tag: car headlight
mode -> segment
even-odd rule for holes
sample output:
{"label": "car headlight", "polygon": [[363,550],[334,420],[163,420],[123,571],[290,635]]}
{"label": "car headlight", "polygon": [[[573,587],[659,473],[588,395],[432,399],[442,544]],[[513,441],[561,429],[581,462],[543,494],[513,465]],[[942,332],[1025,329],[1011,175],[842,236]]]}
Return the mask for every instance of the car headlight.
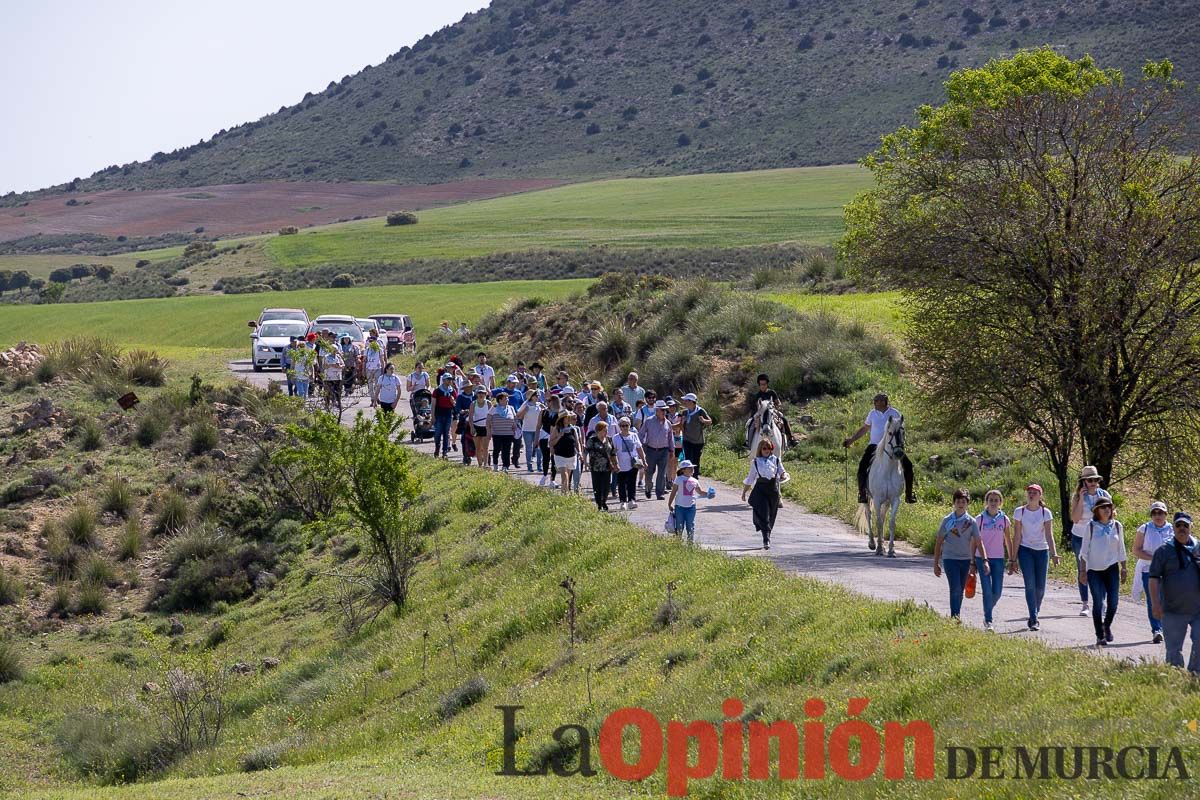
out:
{"label": "car headlight", "polygon": [[271,347],[259,345],[257,349],[259,353],[270,353],[274,351]]}

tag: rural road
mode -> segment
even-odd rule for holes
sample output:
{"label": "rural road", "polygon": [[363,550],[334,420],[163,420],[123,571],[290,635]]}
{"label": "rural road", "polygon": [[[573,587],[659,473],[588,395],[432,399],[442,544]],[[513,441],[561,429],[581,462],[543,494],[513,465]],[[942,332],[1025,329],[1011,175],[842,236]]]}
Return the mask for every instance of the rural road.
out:
{"label": "rural road", "polygon": [[[866,538],[838,519],[809,512],[794,503],[785,502],[780,509],[769,552],[761,549],[761,537],[753,528],[749,506],[740,501],[741,487],[703,479],[702,484],[716,488],[716,499],[700,502],[696,523],[697,544],[735,557],[766,558],[789,574],[802,575],[841,585],[859,593],[885,601],[911,600],[928,605],[942,615],[950,614],[947,581],[933,575],[931,558],[898,541],[896,559],[876,556],[866,548]],[[1132,661],[1164,661],[1164,646],[1151,643],[1144,602],[1135,602],[1123,591],[1112,630],[1116,641],[1105,648],[1096,648],[1091,617],[1080,618],[1078,588],[1052,579],[1047,586],[1038,633],[1027,631],[1022,579],[1019,575],[1006,577],[1003,595],[994,613],[995,635],[1028,637],[1053,647],[1077,649]],[[639,501],[637,510],[622,512],[631,522],[663,536],[666,501]],[[284,380],[279,372],[254,373],[246,360],[229,364],[232,373],[259,387]],[[963,622],[981,628],[983,624],[982,594],[964,602]],[[514,477],[536,485],[541,475],[521,469],[509,473]],[[409,445],[421,452],[432,455],[432,441]],[[370,414],[370,406],[364,399],[350,409],[347,420],[360,408]],[[586,472],[583,491],[590,497]],[[400,406],[407,411],[407,399]]]}

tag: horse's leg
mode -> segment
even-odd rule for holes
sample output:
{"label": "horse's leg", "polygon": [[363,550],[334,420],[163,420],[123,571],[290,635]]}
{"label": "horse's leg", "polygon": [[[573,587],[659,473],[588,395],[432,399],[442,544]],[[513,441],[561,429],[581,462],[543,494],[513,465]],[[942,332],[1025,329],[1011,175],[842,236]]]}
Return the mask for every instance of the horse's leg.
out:
{"label": "horse's leg", "polygon": [[889,530],[889,537],[888,558],[895,558],[895,553],[894,543],[895,537],[895,528],[896,518],[901,498],[897,497],[892,501],[891,508],[891,512]]}
{"label": "horse's leg", "polygon": [[869,537],[868,544],[868,550],[875,550],[875,539],[874,504],[870,499],[866,506],[865,514],[868,527],[868,533]]}
{"label": "horse's leg", "polygon": [[879,504],[876,511],[876,547],[875,551],[876,555],[882,555],[884,542],[884,525],[886,516],[887,508],[886,504]]}

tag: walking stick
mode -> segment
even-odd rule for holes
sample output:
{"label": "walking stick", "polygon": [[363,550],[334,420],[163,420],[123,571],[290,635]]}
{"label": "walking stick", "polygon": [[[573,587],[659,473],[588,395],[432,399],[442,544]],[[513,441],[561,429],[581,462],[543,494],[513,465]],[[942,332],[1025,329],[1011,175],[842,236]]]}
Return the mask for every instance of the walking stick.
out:
{"label": "walking stick", "polygon": [[848,503],[848,488],[849,484],[848,471],[848,447],[844,447],[843,464],[843,502]]}

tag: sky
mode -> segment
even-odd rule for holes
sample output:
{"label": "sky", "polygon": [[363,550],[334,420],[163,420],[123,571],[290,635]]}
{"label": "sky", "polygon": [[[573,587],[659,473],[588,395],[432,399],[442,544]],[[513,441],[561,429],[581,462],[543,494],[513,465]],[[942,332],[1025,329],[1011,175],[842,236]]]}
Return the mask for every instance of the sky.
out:
{"label": "sky", "polygon": [[0,103],[0,192],[32,190],[86,176],[109,165],[147,159],[154,153],[196,143],[219,130],[256,119],[371,64],[377,64],[397,50],[488,5],[487,0],[0,0]]}

